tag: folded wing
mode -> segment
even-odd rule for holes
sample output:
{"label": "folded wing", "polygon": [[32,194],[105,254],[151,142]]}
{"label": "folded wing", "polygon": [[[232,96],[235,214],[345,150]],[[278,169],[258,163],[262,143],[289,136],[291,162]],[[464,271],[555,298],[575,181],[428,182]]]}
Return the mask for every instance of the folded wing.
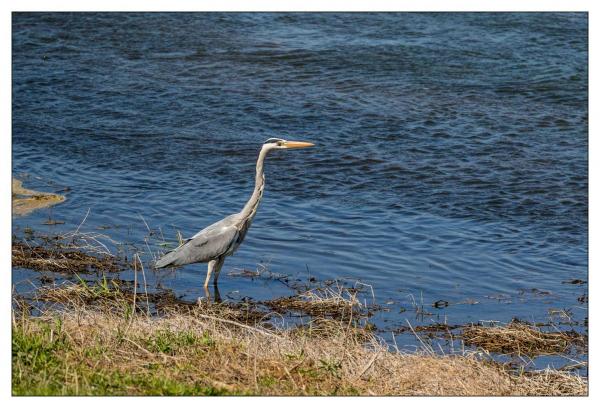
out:
{"label": "folded wing", "polygon": [[239,232],[235,225],[234,218],[235,214],[205,228],[189,239],[172,251],[166,254],[156,262],[155,267],[160,268],[171,266],[180,266],[192,263],[203,262],[207,262],[227,253],[237,240]]}

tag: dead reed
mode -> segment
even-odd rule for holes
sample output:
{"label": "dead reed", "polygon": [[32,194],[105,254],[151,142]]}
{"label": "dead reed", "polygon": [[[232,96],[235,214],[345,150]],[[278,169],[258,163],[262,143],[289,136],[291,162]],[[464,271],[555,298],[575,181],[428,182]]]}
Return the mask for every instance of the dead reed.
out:
{"label": "dead reed", "polygon": [[359,302],[356,292],[345,287],[339,285],[334,287],[330,287],[326,286],[312,289],[287,297],[279,298],[263,302],[266,305],[273,310],[282,313],[286,313],[293,311],[314,317],[339,319],[346,320],[360,317],[367,312],[367,307]]}
{"label": "dead reed", "polygon": [[461,337],[466,344],[482,348],[489,352],[530,356],[534,356],[546,354],[563,354],[568,352],[571,347],[587,347],[587,338],[581,334],[574,331],[564,331],[544,332],[538,327],[520,322],[513,322],[503,326],[467,326],[463,328]]}
{"label": "dead reed", "polygon": [[106,254],[100,255],[92,255],[83,251],[81,247],[66,247],[58,245],[49,246],[31,245],[24,241],[14,241],[12,244],[12,267],[25,268],[38,271],[47,271],[71,274],[92,273],[117,272],[125,268],[124,262],[119,262],[115,257]]}

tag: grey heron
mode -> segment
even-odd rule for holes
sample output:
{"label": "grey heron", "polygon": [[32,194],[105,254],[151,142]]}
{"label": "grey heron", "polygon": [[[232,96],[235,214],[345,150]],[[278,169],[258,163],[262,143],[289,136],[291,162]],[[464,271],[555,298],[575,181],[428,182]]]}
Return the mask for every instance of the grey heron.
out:
{"label": "grey heron", "polygon": [[264,161],[268,153],[273,150],[307,148],[315,145],[308,142],[292,141],[276,138],[270,138],[264,142],[257,159],[255,185],[254,190],[249,200],[240,212],[230,215],[219,221],[203,229],[192,237],[186,240],[175,249],[162,256],[155,264],[155,268],[176,267],[196,263],[208,263],[207,273],[204,286],[206,292],[211,275],[215,274],[213,283],[216,287],[219,274],[226,257],[232,255],[241,244],[255,216],[262,197],[265,185],[264,168]]}

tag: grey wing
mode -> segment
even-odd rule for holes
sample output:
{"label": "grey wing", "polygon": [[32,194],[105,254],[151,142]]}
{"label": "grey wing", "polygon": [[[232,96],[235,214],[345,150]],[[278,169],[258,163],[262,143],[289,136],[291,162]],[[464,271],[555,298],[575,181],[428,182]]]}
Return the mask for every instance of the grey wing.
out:
{"label": "grey wing", "polygon": [[189,239],[177,248],[166,254],[156,262],[155,267],[160,268],[168,266],[179,266],[193,263],[209,261],[227,253],[237,240],[239,232],[235,224],[237,213],[224,219],[205,228]]}

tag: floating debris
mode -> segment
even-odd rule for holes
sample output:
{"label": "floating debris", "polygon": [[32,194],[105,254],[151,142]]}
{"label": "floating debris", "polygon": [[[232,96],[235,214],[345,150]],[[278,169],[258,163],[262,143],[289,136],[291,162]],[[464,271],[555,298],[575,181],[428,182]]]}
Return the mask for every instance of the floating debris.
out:
{"label": "floating debris", "polygon": [[60,221],[51,219],[49,219],[42,223],[45,225],[54,225],[65,224],[65,222],[64,221]]}
{"label": "floating debris", "polygon": [[443,300],[439,300],[435,302],[434,302],[432,306],[435,308],[445,308],[449,306],[451,304],[447,301]]}
{"label": "floating debris", "polygon": [[429,338],[446,338],[451,337],[452,331],[462,328],[464,326],[458,325],[451,325],[443,323],[436,323],[428,325],[419,325],[414,327],[408,326],[401,326],[393,330],[395,334],[407,333],[411,332],[415,334],[418,332],[419,336],[423,335]]}
{"label": "floating debris", "polygon": [[566,281],[561,282],[564,284],[568,284],[579,285],[585,284],[588,282],[580,279],[572,279],[574,280]]}

